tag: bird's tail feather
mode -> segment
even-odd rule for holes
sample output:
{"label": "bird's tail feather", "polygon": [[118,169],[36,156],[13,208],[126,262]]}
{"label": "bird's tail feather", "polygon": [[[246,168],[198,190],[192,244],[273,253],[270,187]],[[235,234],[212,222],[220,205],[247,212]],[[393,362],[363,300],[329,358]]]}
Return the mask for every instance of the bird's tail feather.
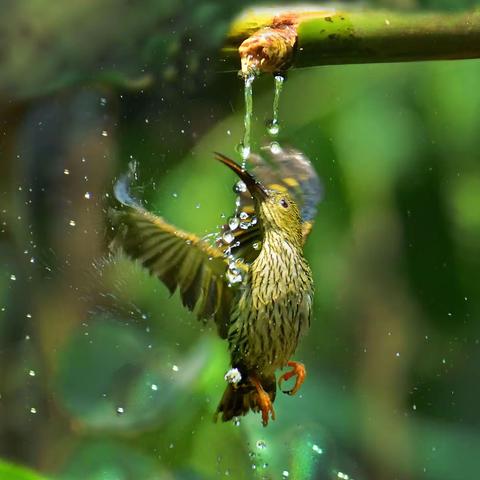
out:
{"label": "bird's tail feather", "polygon": [[[216,422],[219,416],[223,422],[245,415],[251,410],[258,413],[261,410],[258,398],[257,390],[254,384],[250,382],[243,382],[237,385],[228,384],[225,390],[214,417]],[[276,380],[273,375],[272,378],[262,379],[261,384],[264,390],[269,395],[272,405],[276,395]]]}

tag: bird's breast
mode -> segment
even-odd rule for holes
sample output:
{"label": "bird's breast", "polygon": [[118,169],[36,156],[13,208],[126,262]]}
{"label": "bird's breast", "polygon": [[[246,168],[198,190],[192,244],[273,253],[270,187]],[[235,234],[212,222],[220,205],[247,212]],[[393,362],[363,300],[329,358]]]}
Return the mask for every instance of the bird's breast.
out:
{"label": "bird's breast", "polygon": [[311,272],[309,266],[301,252],[294,248],[285,240],[279,248],[273,248],[266,245],[251,267],[251,278],[252,300],[255,308],[261,308],[262,303],[264,305],[274,302],[282,302],[286,303],[294,301],[296,297],[302,296],[305,292],[309,292],[313,289]]}
{"label": "bird's breast", "polygon": [[236,353],[237,361],[263,370],[268,369],[274,370],[283,366],[294,353],[300,337],[310,323],[313,289],[310,269],[302,254],[284,244],[282,249],[266,251],[265,247],[252,265],[245,288],[233,313],[230,343]]}

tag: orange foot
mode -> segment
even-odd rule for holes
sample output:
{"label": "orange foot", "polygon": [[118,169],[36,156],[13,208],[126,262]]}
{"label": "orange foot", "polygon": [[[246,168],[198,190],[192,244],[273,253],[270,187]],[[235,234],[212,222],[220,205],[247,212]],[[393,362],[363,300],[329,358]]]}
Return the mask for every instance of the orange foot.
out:
{"label": "orange foot", "polygon": [[295,386],[290,390],[282,390],[282,392],[290,395],[294,395],[300,388],[304,381],[306,377],[306,371],[305,366],[301,363],[293,361],[288,362],[288,366],[292,367],[292,369],[281,376],[278,381],[279,388],[281,389],[281,385],[283,381],[288,381],[291,377],[296,376]]}
{"label": "orange foot", "polygon": [[273,421],[275,419],[275,412],[269,395],[266,393],[258,379],[251,377],[252,382],[256,389],[258,397],[257,402],[262,414],[262,423],[265,428],[268,424],[270,414]]}

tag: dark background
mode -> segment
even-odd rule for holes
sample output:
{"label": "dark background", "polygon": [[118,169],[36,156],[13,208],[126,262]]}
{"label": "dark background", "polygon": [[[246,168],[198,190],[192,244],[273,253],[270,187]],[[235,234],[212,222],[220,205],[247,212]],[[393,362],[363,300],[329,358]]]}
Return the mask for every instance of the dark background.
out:
{"label": "dark background", "polygon": [[[237,74],[218,72],[213,64],[238,2],[96,1],[62,3],[42,1],[5,2],[1,20],[0,91],[0,433],[0,480],[41,478],[14,465],[24,465],[48,478],[99,480],[249,478],[338,479],[475,479],[480,468],[480,372],[480,241],[480,61],[325,67],[290,71],[280,103],[280,143],[301,149],[313,161],[326,189],[306,251],[314,273],[316,292],[312,328],[295,356],[307,365],[309,377],[297,398],[278,395],[277,420],[264,429],[257,414],[242,418],[240,424],[213,424],[212,417],[225,385],[223,376],[229,364],[226,344],[182,308],[177,295],[170,299],[165,287],[128,260],[108,258],[106,216],[115,179],[133,159],[138,162],[137,194],[151,209],[176,225],[201,235],[212,231],[233,212],[232,175],[211,158],[214,150],[239,158],[234,149],[242,136],[243,90]],[[254,82],[254,145],[257,149],[266,139],[265,123],[271,116],[274,80],[264,76]],[[475,2],[395,0],[372,3],[373,7],[416,9],[464,9]]]}

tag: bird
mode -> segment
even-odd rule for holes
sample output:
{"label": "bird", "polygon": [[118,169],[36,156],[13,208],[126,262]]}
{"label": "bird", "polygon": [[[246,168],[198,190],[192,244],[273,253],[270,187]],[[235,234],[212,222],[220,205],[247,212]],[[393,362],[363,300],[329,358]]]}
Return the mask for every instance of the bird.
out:
{"label": "bird", "polygon": [[282,391],[290,395],[297,393],[306,377],[306,369],[303,364],[292,359],[300,339],[308,329],[312,315],[313,287],[312,272],[303,253],[304,243],[312,228],[317,205],[322,195],[321,183],[310,161],[298,150],[285,148],[270,152],[270,162],[265,161],[261,155],[251,154],[249,160],[253,168],[249,171],[221,153],[215,153],[215,158],[238,176],[234,191],[239,195],[235,215],[221,227],[213,242],[177,228],[161,217],[149,212],[130,192],[131,174],[125,174],[115,183],[114,194],[121,206],[112,213],[113,244],[163,282],[172,294],[178,289],[183,305],[205,321],[213,319],[220,337],[228,342],[231,366],[225,377],[227,385],[214,416],[214,420],[230,421],[250,412],[260,412],[263,426],[276,418],[274,407],[277,387],[276,372],[286,367],[291,369],[278,378],[280,390],[284,382],[295,376],[294,388]]}

